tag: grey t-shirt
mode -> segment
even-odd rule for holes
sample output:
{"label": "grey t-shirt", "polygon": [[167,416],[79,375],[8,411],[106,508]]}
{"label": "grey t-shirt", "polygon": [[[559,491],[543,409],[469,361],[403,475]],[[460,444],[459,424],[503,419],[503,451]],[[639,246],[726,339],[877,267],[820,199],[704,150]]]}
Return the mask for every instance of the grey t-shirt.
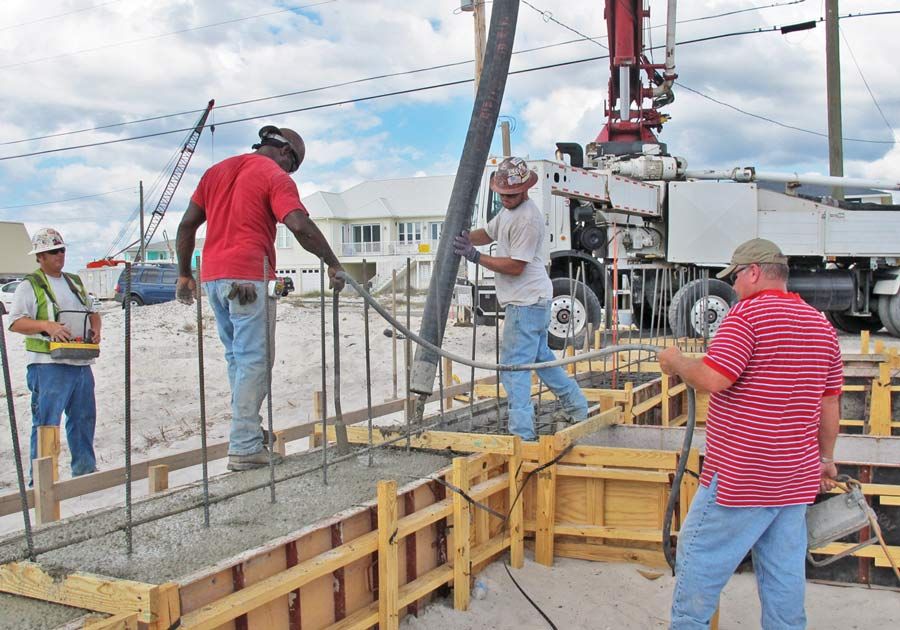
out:
{"label": "grey t-shirt", "polygon": [[527,263],[523,272],[519,276],[497,273],[495,279],[498,300],[503,307],[509,304],[525,306],[536,304],[539,300],[552,298],[552,284],[546,269],[546,262],[543,256],[543,245],[545,234],[544,219],[539,209],[530,198],[512,210],[504,209],[487,224],[485,231],[497,244],[495,255],[499,257],[507,257]]}
{"label": "grey t-shirt", "polygon": [[[79,314],[89,312],[72,290],[63,276],[57,277],[47,276],[51,290],[56,299],[60,311],[78,311],[74,313],[64,312],[60,313],[59,321],[68,326],[74,337],[83,337],[89,328],[89,322],[85,315]],[[10,324],[23,317],[35,318],[37,307],[35,295],[30,282],[26,279],[18,285],[14,294],[9,317]],[[26,364],[42,364],[51,363],[73,365],[89,365],[95,363],[94,359],[79,360],[75,359],[56,360],[47,353],[41,353],[26,351]],[[48,298],[48,318],[54,321],[56,312],[52,302]],[[37,334],[28,336],[40,339],[49,340],[46,336]]]}

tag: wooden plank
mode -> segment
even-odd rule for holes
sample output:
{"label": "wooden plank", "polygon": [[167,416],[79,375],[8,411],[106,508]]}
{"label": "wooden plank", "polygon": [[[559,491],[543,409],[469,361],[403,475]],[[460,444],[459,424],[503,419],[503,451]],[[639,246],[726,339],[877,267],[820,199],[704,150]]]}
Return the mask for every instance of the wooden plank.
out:
{"label": "wooden plank", "polygon": [[[661,542],[662,530],[651,528],[631,528],[607,526],[557,521],[554,526],[555,535],[563,535],[580,537],[605,538],[630,541]],[[525,531],[531,532],[536,531],[538,525],[533,521],[525,521]],[[677,535],[678,532],[673,531],[673,535]]]}
{"label": "wooden plank", "polygon": [[[453,571],[454,606],[456,610],[467,610],[469,605],[471,564],[470,559],[470,530],[471,522],[470,505],[458,492],[454,492],[452,497],[453,513],[453,534],[454,548]],[[470,484],[470,477],[468,469],[468,462],[466,458],[458,457],[453,459],[452,468],[452,483],[463,492],[468,492]]]}
{"label": "wooden plank", "polygon": [[155,622],[156,613],[151,607],[157,600],[158,586],[134,581],[114,579],[83,573],[72,573],[62,578],[46,573],[40,565],[32,562],[18,562],[0,565],[0,591],[93,611],[112,614],[137,613],[140,622],[148,624]]}
{"label": "wooden plank", "polygon": [[[554,551],[554,530],[556,495],[556,465],[552,465],[538,473],[536,514],[537,524],[536,532],[535,561],[546,566],[552,566]],[[539,445],[541,451],[540,462],[545,465],[554,459],[556,452],[554,448],[554,440],[552,436],[540,436]]]}
{"label": "wooden plank", "polygon": [[152,495],[168,489],[168,481],[169,467],[165,465],[155,465],[148,468],[148,493]]}
{"label": "wooden plank", "polygon": [[[560,461],[560,465],[571,464],[605,466],[619,468],[641,468],[657,470],[667,469],[674,470],[677,462],[677,453],[673,451],[667,451],[648,449],[618,448],[591,446],[576,446]],[[538,443],[523,443],[523,456],[525,460],[536,461],[540,459],[540,448]]]}
{"label": "wooden plank", "polygon": [[440,587],[452,581],[454,577],[453,567],[448,564],[445,564],[432,570],[415,580],[404,585],[400,588],[399,599],[401,607],[409,604],[425,596]]}
{"label": "wooden plank", "polygon": [[900,506],[900,497],[896,496],[882,496],[880,499],[880,504],[883,506]]}
{"label": "wooden plank", "polygon": [[41,457],[33,461],[33,475],[35,499],[35,525],[41,525],[60,520],[60,505],[57,490],[57,485],[54,480],[54,457]]}
{"label": "wooden plank", "polygon": [[635,405],[632,410],[633,416],[639,416],[660,405],[663,399],[662,394],[658,394],[650,398]]}
{"label": "wooden plank", "polygon": [[521,568],[524,564],[524,496],[520,496],[523,473],[521,467],[522,461],[521,454],[522,440],[518,436],[514,438],[513,452],[508,461],[508,481],[509,491],[508,508],[509,516],[507,524],[510,538],[510,563],[513,568]]}
{"label": "wooden plank", "polygon": [[53,459],[53,482],[59,482],[59,466],[58,462],[61,449],[60,438],[60,427],[56,425],[37,426],[38,436],[37,454],[38,458],[49,457]]}
{"label": "wooden plank", "polygon": [[399,519],[398,526],[398,533],[397,537],[401,539],[415,532],[452,514],[452,505],[450,499],[446,499],[437,502],[425,508],[418,510],[414,513]]}
{"label": "wooden plank", "polygon": [[136,613],[122,613],[124,614],[114,615],[103,619],[93,618],[85,619],[83,626],[84,630],[138,630],[138,617]]}
{"label": "wooden plank", "polygon": [[508,548],[510,544],[510,538],[503,533],[491,539],[472,549],[471,556],[471,560],[473,565],[485,563]]}
{"label": "wooden plank", "polygon": [[437,450],[447,449],[459,452],[486,452],[507,455],[511,454],[512,448],[513,436],[478,434],[442,431],[429,431],[422,434],[420,441],[422,448]]}
{"label": "wooden plank", "polygon": [[[265,628],[273,630],[289,630],[289,594],[284,594],[267,602],[256,608],[247,612],[246,617],[246,628]],[[242,569],[243,589],[282,572],[287,568],[285,548],[281,547],[249,559],[240,565]]]}
{"label": "wooden plank", "polygon": [[[877,543],[866,547],[865,547],[853,553],[852,556],[862,558],[874,558],[876,567],[891,567],[888,559],[881,547]],[[812,551],[813,554],[830,555],[835,555],[853,547],[857,543],[830,543],[830,544]],[[900,566],[900,546],[888,546],[888,550],[895,562]]]}
{"label": "wooden plank", "polygon": [[557,556],[591,561],[612,562],[623,562],[634,563],[659,568],[668,568],[663,552],[639,548],[620,547],[587,543],[557,542],[555,546],[555,552]]}
{"label": "wooden plank", "polygon": [[399,626],[399,551],[397,533],[398,516],[397,493],[397,482],[393,480],[377,482],[378,529],[377,533],[378,547],[378,571],[379,581],[378,616],[379,628],[385,630],[396,630]]}
{"label": "wooden plank", "polygon": [[[557,464],[556,469],[559,476],[614,480],[639,481],[651,483],[669,484],[669,473],[654,471],[620,469],[597,466],[585,466],[565,465]],[[529,463],[522,466],[525,472],[530,472],[539,466],[535,463]]]}
{"label": "wooden plank", "polygon": [[213,629],[239,616],[312,581],[333,572],[335,568],[344,566],[365,556],[377,548],[378,538],[376,532],[371,532],[339,547],[325,552],[284,571],[207,605],[182,617],[182,628]]}
{"label": "wooden plank", "polygon": [[558,451],[562,451],[580,438],[595,432],[601,428],[622,422],[622,411],[618,406],[603,412],[584,421],[578,423],[559,432],[554,435],[554,448]]}

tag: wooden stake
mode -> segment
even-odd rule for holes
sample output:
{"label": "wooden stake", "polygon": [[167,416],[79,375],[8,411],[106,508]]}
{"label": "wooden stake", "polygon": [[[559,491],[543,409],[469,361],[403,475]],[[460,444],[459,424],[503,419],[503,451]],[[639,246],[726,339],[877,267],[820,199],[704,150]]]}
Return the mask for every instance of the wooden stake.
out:
{"label": "wooden stake", "polygon": [[50,457],[53,461],[53,481],[56,482],[59,480],[58,460],[61,449],[60,440],[60,427],[57,425],[47,425],[43,426],[38,426],[38,439],[37,458]]}
{"label": "wooden stake", "polygon": [[[556,464],[538,472],[536,515],[537,522],[535,544],[535,561],[546,566],[552,566],[554,554],[554,535],[556,480]],[[555,456],[553,436],[541,436],[539,441],[540,463],[544,464],[552,461]]]}
{"label": "wooden stake", "polygon": [[863,330],[860,334],[860,354],[869,354],[870,350],[870,330]]}
{"label": "wooden stake", "polygon": [[33,461],[35,521],[39,525],[60,520],[60,507],[56,491],[53,472],[54,460],[50,457],[43,457]]}
{"label": "wooden stake", "polygon": [[399,542],[397,538],[398,525],[397,484],[394,480],[378,481],[377,490],[378,537],[378,594],[379,626],[380,630],[396,630],[399,626]]}
{"label": "wooden stake", "polygon": [[168,489],[168,481],[169,467],[165,465],[155,465],[148,468],[148,493],[152,495],[165,490]]}
{"label": "wooden stake", "polygon": [[521,568],[524,564],[524,497],[519,496],[517,500],[520,485],[521,473],[519,469],[522,461],[521,454],[521,437],[514,437],[513,448],[513,453],[508,460],[509,482],[509,505],[510,515],[508,520],[510,540],[510,563],[513,568]]}
{"label": "wooden stake", "polygon": [[[468,610],[470,598],[471,553],[470,538],[471,517],[469,504],[458,492],[454,492],[452,497],[453,513],[453,535],[454,549],[453,572],[454,606],[456,610]],[[452,469],[452,483],[464,492],[469,492],[470,482],[467,459],[462,457],[453,458]]]}
{"label": "wooden stake", "polygon": [[284,431],[275,431],[276,440],[273,448],[273,452],[283,457],[287,456],[286,450],[287,436]]}
{"label": "wooden stake", "polygon": [[891,436],[891,379],[890,360],[878,364],[878,378],[873,378],[871,386],[871,399],[869,425],[869,431],[870,435]]}
{"label": "wooden stake", "polygon": [[[443,367],[444,385],[445,389],[453,385],[453,360],[447,357],[443,357]],[[453,405],[453,396],[449,396],[445,398],[445,410],[451,409]]]}

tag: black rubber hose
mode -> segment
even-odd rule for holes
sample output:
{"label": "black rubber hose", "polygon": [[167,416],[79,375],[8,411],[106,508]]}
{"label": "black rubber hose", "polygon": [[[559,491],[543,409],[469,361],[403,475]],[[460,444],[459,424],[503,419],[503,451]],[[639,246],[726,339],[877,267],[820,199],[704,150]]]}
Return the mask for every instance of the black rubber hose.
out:
{"label": "black rubber hose", "polygon": [[[442,229],[420,331],[421,336],[436,346],[441,346],[460,260],[459,256],[453,252],[453,238],[463,230],[470,227],[477,194],[494,134],[505,87],[514,40],[519,4],[518,0],[494,0],[489,35],[485,53],[485,58],[466,138]],[[430,395],[433,391],[439,356],[429,349],[421,346],[416,349],[409,388],[417,394]]]}
{"label": "black rubber hose", "polygon": [[675,556],[671,543],[671,528],[674,515],[674,511],[680,496],[680,486],[686,467],[696,421],[696,393],[691,387],[687,387],[687,419],[685,427],[685,435],[665,513],[662,534],[662,542],[665,558],[674,575],[675,571]]}

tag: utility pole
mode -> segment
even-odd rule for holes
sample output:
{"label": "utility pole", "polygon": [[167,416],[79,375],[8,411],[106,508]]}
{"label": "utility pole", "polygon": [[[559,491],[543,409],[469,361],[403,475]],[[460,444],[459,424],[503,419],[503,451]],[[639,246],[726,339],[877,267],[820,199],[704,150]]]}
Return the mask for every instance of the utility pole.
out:
{"label": "utility pole", "polygon": [[501,121],[501,131],[502,145],[503,157],[510,157],[511,155],[510,128],[509,121]]}
{"label": "utility pole", "polygon": [[140,211],[139,258],[139,262],[145,262],[145,255],[144,232],[145,228],[144,223],[144,198],[143,183],[141,179],[139,183],[140,205]]}
{"label": "utility pole", "polygon": [[[838,0],[826,0],[826,17],[825,21],[826,37],[827,114],[828,118],[829,156],[829,174],[833,176],[843,176],[842,120],[841,105],[841,79],[840,56],[839,21]],[[842,186],[833,186],[831,195],[836,199],[843,200],[844,196]]]}
{"label": "utility pole", "polygon": [[472,12],[474,19],[475,68],[474,75],[474,87],[477,95],[478,88],[483,67],[484,52],[486,44],[485,0],[460,0],[460,7],[463,12]]}

